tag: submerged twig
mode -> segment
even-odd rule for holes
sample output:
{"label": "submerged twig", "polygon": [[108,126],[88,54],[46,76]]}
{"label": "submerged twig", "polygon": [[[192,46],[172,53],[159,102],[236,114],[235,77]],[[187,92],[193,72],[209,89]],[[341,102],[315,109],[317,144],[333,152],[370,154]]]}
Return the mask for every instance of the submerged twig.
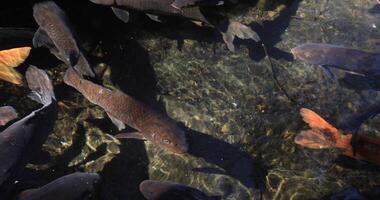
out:
{"label": "submerged twig", "polygon": [[262,43],[262,46],[264,50],[266,56],[269,62],[272,74],[273,80],[274,78],[275,83],[279,89],[279,90],[283,92],[286,97],[293,103],[297,105],[300,105],[295,99],[291,97],[288,93],[281,85],[277,77],[276,71],[275,71],[273,63],[267,51],[266,47],[264,43]]}

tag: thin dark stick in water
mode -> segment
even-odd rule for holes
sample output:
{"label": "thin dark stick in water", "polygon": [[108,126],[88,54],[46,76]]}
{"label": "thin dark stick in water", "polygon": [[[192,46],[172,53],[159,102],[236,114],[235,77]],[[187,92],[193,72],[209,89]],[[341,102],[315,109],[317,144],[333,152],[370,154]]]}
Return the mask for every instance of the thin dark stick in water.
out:
{"label": "thin dark stick in water", "polygon": [[277,80],[277,75],[275,70],[274,67],[273,63],[267,51],[266,47],[264,43],[262,43],[262,46],[264,50],[266,56],[269,62],[272,74],[273,80],[274,78],[275,83],[277,86],[291,102],[297,105],[300,105],[295,99],[291,97],[288,93],[281,85],[278,79]]}

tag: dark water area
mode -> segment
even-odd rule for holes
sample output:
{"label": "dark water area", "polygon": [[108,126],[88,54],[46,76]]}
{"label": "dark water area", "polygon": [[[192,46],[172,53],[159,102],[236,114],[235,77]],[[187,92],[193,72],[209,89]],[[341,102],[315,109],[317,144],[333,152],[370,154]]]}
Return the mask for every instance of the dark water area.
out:
{"label": "dark water area", "polygon": [[[131,12],[130,20],[127,24],[116,18],[109,7],[94,4],[89,1],[62,0],[55,2],[66,12],[89,63],[93,66],[98,77],[96,81],[111,89],[118,89],[168,115],[185,131],[190,151],[184,155],[175,155],[150,142],[131,139],[118,139],[114,136],[119,132],[102,108],[91,103],[78,92],[63,82],[63,75],[68,67],[45,48],[33,48],[27,60],[15,69],[23,75],[30,64],[46,70],[52,80],[59,107],[58,116],[53,130],[37,157],[27,166],[19,180],[19,190],[38,187],[62,176],[78,171],[99,173],[102,178],[102,185],[92,199],[122,200],[127,199],[135,200],[145,199],[139,191],[139,184],[146,179],[178,182],[198,189],[211,196],[216,196],[223,200],[280,199],[343,199],[342,196],[364,196],[368,199],[380,199],[380,169],[377,165],[342,156],[342,151],[334,148],[317,150],[301,147],[294,142],[294,138],[309,127],[302,120],[299,113],[301,107],[311,108],[333,125],[342,124],[342,119],[378,102],[380,86],[376,79],[370,79],[336,69],[331,69],[337,79],[330,79],[321,67],[309,64],[293,57],[290,49],[305,43],[331,43],[375,53],[380,52],[380,6],[375,0],[348,1],[344,0],[240,1],[236,4],[229,3],[216,9],[206,8],[249,26],[260,35],[269,56],[269,61],[261,43],[249,40],[235,40],[236,52],[229,52],[220,34],[211,27],[201,27],[189,21],[173,17],[165,19],[164,23],[154,22],[142,13]],[[16,35],[0,35],[0,50],[22,46],[31,46],[33,35],[38,26],[34,20],[32,7],[37,1],[10,2],[8,6],[0,7],[0,27],[15,27],[23,30]],[[0,80],[0,106],[10,105],[19,113],[19,118],[0,128],[0,131],[41,106],[27,97],[30,91],[25,83],[19,86]],[[358,131],[375,138],[380,138],[379,116],[367,120]]]}

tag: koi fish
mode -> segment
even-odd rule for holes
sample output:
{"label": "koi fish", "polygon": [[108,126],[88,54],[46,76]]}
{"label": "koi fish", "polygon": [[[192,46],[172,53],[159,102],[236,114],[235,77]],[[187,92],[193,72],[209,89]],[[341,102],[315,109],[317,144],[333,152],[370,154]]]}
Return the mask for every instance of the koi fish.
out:
{"label": "koi fish", "polygon": [[36,3],[33,7],[33,16],[39,27],[35,34],[33,39],[33,43],[34,47],[47,47],[50,51],[53,54],[67,65],[73,67],[84,76],[95,77],[95,73],[86,59],[84,55],[78,46],[78,43],[75,37],[68,19],[64,11],[53,2],[51,1],[44,1],[46,2]]}
{"label": "koi fish", "polygon": [[64,76],[64,82],[78,90],[86,98],[91,102],[103,108],[114,123],[118,126],[119,130],[123,129],[125,124],[139,131],[135,133],[126,133],[117,135],[120,138],[125,138],[146,139],[175,153],[182,154],[187,152],[188,148],[184,132],[176,124],[171,118],[156,111],[147,105],[118,90],[113,91],[82,78],[76,71],[69,67]]}
{"label": "koi fish", "polygon": [[340,69],[350,73],[358,75],[376,79],[380,77],[380,54],[368,52],[330,44],[325,44],[312,43],[308,44],[304,44],[294,48],[291,51],[295,57],[310,64],[323,66],[322,67],[330,78],[334,77],[334,74],[330,71],[330,67]]}
{"label": "koi fish", "polygon": [[[233,43],[235,37],[242,39],[251,39],[257,42],[261,41],[261,40],[257,33],[247,26],[238,22],[226,19],[213,23],[208,20],[201,11],[198,4],[202,2],[208,2],[204,0],[133,0],[89,0],[96,4],[111,6],[114,13],[119,19],[126,23],[129,21],[129,9],[144,12],[153,20],[160,22],[157,15],[172,16],[177,16],[203,23],[216,28],[222,35],[224,41],[230,51],[234,51],[235,47]],[[212,3],[216,6],[222,3],[219,1],[210,1],[207,3]]]}
{"label": "koi fish", "polygon": [[29,189],[21,192],[16,198],[16,200],[74,200],[78,200],[82,199],[87,198],[93,193],[96,187],[100,182],[100,178],[99,174],[95,173],[89,173],[75,172],[77,173],[70,174],[57,179],[39,188],[33,189]]}
{"label": "koi fish", "polygon": [[338,148],[343,149],[344,151],[343,155],[354,158],[355,159],[368,161],[378,165],[380,165],[380,154],[377,152],[380,152],[380,139],[363,135],[358,135],[356,141],[355,153],[351,143],[353,137],[352,133],[343,133],[339,130],[330,124],[317,114],[311,110],[304,108],[300,110],[301,117],[302,115],[304,121],[309,125],[311,129],[305,131],[301,131],[301,133],[295,137],[295,143],[302,146],[313,149]]}

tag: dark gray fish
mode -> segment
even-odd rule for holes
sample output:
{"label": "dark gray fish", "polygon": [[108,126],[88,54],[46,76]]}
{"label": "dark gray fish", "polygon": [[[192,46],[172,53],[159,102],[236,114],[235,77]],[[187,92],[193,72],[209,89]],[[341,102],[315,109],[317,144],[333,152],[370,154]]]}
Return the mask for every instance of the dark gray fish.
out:
{"label": "dark gray fish", "polygon": [[13,48],[29,46],[32,46],[32,41],[34,33],[34,30],[25,28],[2,27],[1,27],[0,28],[0,50],[4,50]]}
{"label": "dark gray fish", "polygon": [[331,195],[332,196],[327,196],[320,199],[321,200],[367,200],[369,199],[362,194],[356,189],[351,187],[343,190]]}
{"label": "dark gray fish", "polygon": [[[112,6],[115,14],[118,18],[125,22],[129,21],[128,9],[140,11],[146,13],[152,19],[156,21],[160,21],[156,15],[177,16],[204,23],[214,27],[220,31],[227,46],[230,51],[234,51],[235,47],[233,43],[235,37],[242,39],[251,39],[257,42],[261,41],[261,40],[257,33],[247,26],[238,22],[232,21],[227,19],[218,21],[217,23],[213,23],[206,19],[206,18],[201,11],[199,5],[189,6],[193,4],[199,4],[202,2],[214,3],[215,5],[219,5],[221,1],[191,0],[90,0],[91,2],[102,5]],[[180,10],[176,7],[182,8]]]}
{"label": "dark gray fish", "polygon": [[33,7],[33,15],[35,20],[39,26],[39,29],[37,30],[33,39],[33,44],[35,47],[39,47],[43,46],[48,48],[55,56],[61,60],[66,64],[75,68],[79,72],[83,75],[91,77],[95,77],[94,71],[89,64],[83,54],[79,48],[76,40],[72,31],[71,26],[67,17],[63,10],[57,6],[54,2],[50,1],[44,1],[46,2],[36,3]]}
{"label": "dark gray fish", "polygon": [[18,116],[18,115],[14,108],[10,106],[2,106],[4,107],[0,107],[0,126],[2,126],[6,124],[10,121],[17,118]]}
{"label": "dark gray fish", "polygon": [[30,97],[43,105],[43,107],[34,111],[30,114],[22,119],[16,122],[0,133],[0,190],[2,197],[7,195],[7,193],[11,190],[14,183],[17,179],[17,176],[29,161],[34,157],[36,152],[40,152],[41,147],[50,133],[53,129],[55,120],[57,116],[58,107],[55,98],[52,84],[45,72],[31,65],[26,72],[26,77],[29,87],[32,91]]}
{"label": "dark gray fish", "polygon": [[210,197],[201,191],[197,189],[184,185],[172,182],[164,181],[145,180],[141,183],[139,187],[141,192],[146,199],[151,200],[207,200],[212,200],[221,199],[218,197]]}
{"label": "dark gray fish", "polygon": [[139,131],[135,133],[129,133],[121,135],[120,137],[127,138],[138,138],[140,139],[144,138],[173,152],[179,154],[187,153],[188,147],[184,132],[176,125],[175,121],[169,118],[169,117],[158,112],[148,106],[128,95],[118,90],[113,91],[111,90],[84,79],[73,69],[69,68],[64,77],[64,82],[78,90],[86,98],[91,102],[103,108],[114,123],[118,124],[118,127],[121,127],[125,124]]}
{"label": "dark gray fish", "polygon": [[358,130],[363,123],[369,119],[374,117],[378,114],[380,113],[380,102],[375,104],[367,106],[367,107],[351,115],[340,121],[340,123],[338,125],[339,129],[349,132],[353,133],[358,131]]}
{"label": "dark gray fish", "polygon": [[374,117],[380,113],[380,102],[373,105],[371,105],[347,117],[339,122],[338,127],[342,130],[352,133],[351,146],[352,144],[353,149],[353,153],[356,154],[356,153],[358,142],[359,137],[358,132],[362,124],[369,119]]}
{"label": "dark gray fish", "polygon": [[310,64],[319,65],[327,67],[332,67],[344,70],[350,73],[356,74],[364,76],[377,78],[380,77],[380,54],[372,53],[363,51],[340,46],[328,44],[309,43],[311,44],[304,44],[294,48],[291,51],[294,56]]}
{"label": "dark gray fish", "polygon": [[87,173],[75,172],[77,173],[70,174],[57,179],[39,188],[33,189],[29,189],[22,192],[17,196],[16,200],[82,200],[91,195],[97,187],[100,182],[100,176],[96,173]]}

